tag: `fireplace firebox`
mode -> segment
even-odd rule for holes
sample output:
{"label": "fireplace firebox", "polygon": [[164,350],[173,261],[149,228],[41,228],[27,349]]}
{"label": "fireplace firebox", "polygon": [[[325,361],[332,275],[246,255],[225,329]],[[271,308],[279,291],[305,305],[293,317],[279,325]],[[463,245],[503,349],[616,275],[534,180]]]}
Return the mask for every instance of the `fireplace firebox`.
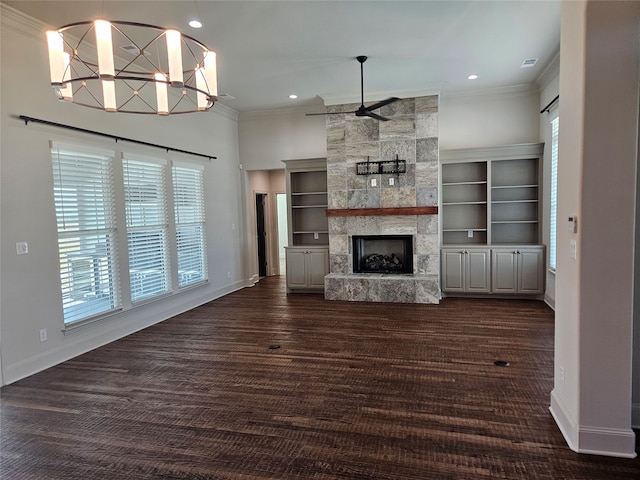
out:
{"label": "fireplace firebox", "polygon": [[410,235],[379,235],[355,236],[352,237],[353,269],[353,273],[411,274],[413,274],[413,237]]}

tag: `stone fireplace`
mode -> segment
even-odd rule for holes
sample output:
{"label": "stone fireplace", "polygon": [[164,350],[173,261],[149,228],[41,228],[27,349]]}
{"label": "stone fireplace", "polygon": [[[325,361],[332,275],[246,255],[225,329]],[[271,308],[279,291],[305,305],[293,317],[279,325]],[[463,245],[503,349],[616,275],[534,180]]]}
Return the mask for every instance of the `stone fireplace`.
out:
{"label": "stone fireplace", "polygon": [[[329,300],[412,303],[438,303],[440,298],[439,277],[440,268],[438,214],[438,95],[404,99],[381,108],[380,114],[391,119],[386,122],[348,114],[327,116],[327,167],[330,273],[325,278],[325,297]],[[397,159],[406,161],[405,173],[386,173],[362,174],[356,164],[364,162],[386,162]],[[339,105],[328,107],[328,111],[354,111],[359,105]],[[371,238],[388,241],[386,245],[379,244],[380,251],[371,251]],[[360,268],[365,258],[370,255],[379,255],[371,258],[373,268]],[[402,269],[396,269],[398,262],[402,263]],[[361,248],[368,252],[363,256]]]}

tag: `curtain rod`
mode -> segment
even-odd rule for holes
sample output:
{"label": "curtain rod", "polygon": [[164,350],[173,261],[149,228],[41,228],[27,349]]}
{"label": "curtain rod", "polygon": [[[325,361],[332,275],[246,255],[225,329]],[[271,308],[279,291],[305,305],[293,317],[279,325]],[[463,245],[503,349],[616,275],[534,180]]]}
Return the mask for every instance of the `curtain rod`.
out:
{"label": "curtain rod", "polygon": [[559,100],[559,95],[557,95],[547,106],[540,111],[540,115],[541,114],[545,112],[548,112],[551,106]]}
{"label": "curtain rod", "polygon": [[205,158],[210,160],[217,159],[217,157],[193,152],[143,141],[133,139],[96,131],[45,120],[22,115],[18,118],[24,121],[26,126],[30,122],[34,122],[56,127],[63,128],[75,131],[104,137],[114,139],[116,143],[120,140],[163,149],[167,152],[172,151]]}

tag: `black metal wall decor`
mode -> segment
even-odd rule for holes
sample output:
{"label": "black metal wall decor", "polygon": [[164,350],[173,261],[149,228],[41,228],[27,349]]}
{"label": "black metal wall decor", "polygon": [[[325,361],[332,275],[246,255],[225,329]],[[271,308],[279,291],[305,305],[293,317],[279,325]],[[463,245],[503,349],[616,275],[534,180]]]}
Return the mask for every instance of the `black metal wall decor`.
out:
{"label": "black metal wall decor", "polygon": [[396,154],[396,159],[392,160],[373,162],[369,161],[369,156],[366,162],[360,162],[356,163],[356,174],[359,175],[388,174],[395,174],[397,175],[406,172],[406,160],[400,160]]}

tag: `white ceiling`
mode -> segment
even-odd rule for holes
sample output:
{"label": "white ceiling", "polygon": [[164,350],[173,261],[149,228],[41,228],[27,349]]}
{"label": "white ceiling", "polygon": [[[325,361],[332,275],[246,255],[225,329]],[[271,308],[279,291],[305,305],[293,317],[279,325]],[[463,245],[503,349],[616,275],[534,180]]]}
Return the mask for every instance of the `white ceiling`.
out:
{"label": "white ceiling", "polygon": [[[360,67],[354,57],[362,54],[369,57],[364,67],[365,102],[393,96],[406,97],[443,91],[478,90],[534,83],[560,49],[560,0],[508,1],[399,1],[311,1],[243,1],[184,0],[180,1],[42,1],[20,0],[5,3],[54,27],[99,17],[173,27],[196,38],[218,53],[218,91],[235,97],[220,102],[240,112],[276,108],[306,106],[317,112],[323,97],[327,104],[360,101]],[[197,16],[205,26],[199,30],[193,29],[186,23]],[[533,68],[520,68],[523,60],[538,57],[538,63]],[[473,73],[480,77],[472,82],[466,78]],[[287,97],[292,93],[299,95],[295,101]]]}

